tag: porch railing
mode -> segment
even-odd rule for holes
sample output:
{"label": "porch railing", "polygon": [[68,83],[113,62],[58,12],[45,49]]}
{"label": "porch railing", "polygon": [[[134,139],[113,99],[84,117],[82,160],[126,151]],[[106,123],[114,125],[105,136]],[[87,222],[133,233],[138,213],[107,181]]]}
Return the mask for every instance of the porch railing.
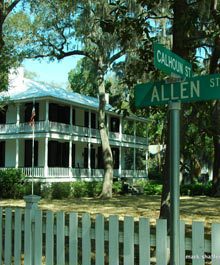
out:
{"label": "porch railing", "polygon": [[[102,179],[104,174],[104,170],[102,169],[91,169],[91,170],[84,168],[72,168],[54,167],[50,167],[45,170],[45,168],[43,167],[34,167],[33,169],[30,167],[22,167],[20,168],[19,168],[25,176],[29,177],[33,177],[36,179],[42,179],[46,181],[47,181],[47,179],[50,181],[73,181],[79,179],[91,180],[96,179]],[[113,173],[114,177],[118,177],[119,178],[124,177],[133,179],[136,178],[147,178],[147,174],[146,170],[125,170],[124,168],[120,173],[118,169],[115,169]],[[0,170],[5,170],[8,168],[0,168]]]}
{"label": "porch railing", "polygon": [[[90,136],[95,138],[100,139],[100,134],[98,129],[93,129],[89,130],[89,129],[90,128],[73,125],[49,121],[50,122],[42,121],[37,121],[39,122],[35,122],[35,131],[36,133],[43,132],[54,132],[67,134],[76,135],[83,137],[88,137]],[[30,123],[20,123],[19,125],[15,124],[0,124],[0,134],[6,134],[27,133],[31,133],[32,131],[32,127],[28,124]],[[123,134],[120,138],[120,133],[116,132],[109,132],[109,136],[110,140],[127,142],[130,143],[147,144],[147,138],[139,137],[131,135]]]}

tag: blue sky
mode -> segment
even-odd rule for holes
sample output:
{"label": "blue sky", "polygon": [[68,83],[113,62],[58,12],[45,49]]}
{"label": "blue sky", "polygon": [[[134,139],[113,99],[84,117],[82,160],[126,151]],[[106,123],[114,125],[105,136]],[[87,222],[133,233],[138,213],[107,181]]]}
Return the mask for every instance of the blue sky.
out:
{"label": "blue sky", "polygon": [[36,60],[25,60],[23,63],[24,68],[29,71],[37,74],[37,80],[42,81],[49,83],[54,83],[65,88],[67,86],[68,78],[68,73],[71,69],[75,68],[77,61],[82,57],[76,56],[73,56],[65,58],[64,59],[58,62],[58,61],[49,62],[48,59],[40,60],[42,61]]}

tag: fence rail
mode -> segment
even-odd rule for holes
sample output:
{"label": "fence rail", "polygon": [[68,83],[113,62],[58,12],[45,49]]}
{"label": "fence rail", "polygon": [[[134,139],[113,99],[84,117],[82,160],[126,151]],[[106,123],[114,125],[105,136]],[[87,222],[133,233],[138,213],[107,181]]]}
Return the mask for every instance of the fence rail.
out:
{"label": "fence rail", "polygon": [[[163,265],[167,264],[169,253],[169,236],[167,236],[167,225],[166,220],[157,219],[155,227],[152,227],[148,218],[141,217],[137,222],[133,217],[127,216],[122,220],[116,215],[106,218],[100,214],[96,215],[94,219],[87,213],[80,215],[76,213],[68,213],[60,212],[54,213],[50,211],[44,212],[38,210],[4,208],[0,208],[0,258],[0,264],[8,265],[13,264],[38,265],[42,264],[51,265],[55,264],[59,265],[74,264],[91,265],[89,264],[103,265],[107,264],[112,265],[148,265],[152,264]],[[185,237],[185,224],[181,221],[180,230],[180,265],[186,264],[201,265],[207,261],[211,261],[213,265],[220,265],[220,224],[212,224],[211,239],[207,240],[204,235],[204,222],[192,222],[192,238]]]}

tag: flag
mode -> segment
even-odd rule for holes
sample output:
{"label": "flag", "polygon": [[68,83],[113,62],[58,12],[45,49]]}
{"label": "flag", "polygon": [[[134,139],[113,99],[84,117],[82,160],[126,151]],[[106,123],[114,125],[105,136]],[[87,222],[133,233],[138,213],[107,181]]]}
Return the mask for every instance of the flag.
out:
{"label": "flag", "polygon": [[35,117],[36,115],[35,110],[35,106],[33,105],[31,116],[29,123],[30,126],[34,126],[35,122]]}

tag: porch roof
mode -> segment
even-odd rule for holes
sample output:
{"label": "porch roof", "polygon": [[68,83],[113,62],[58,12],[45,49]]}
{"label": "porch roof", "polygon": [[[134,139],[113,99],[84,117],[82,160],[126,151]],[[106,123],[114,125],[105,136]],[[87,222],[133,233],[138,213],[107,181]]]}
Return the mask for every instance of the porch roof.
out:
{"label": "porch roof", "polygon": [[[0,98],[8,97],[10,102],[11,101],[24,101],[43,98],[53,98],[57,100],[64,101],[78,105],[82,105],[93,108],[97,109],[99,104],[99,102],[98,98],[93,97],[84,95],[74,92],[69,91],[62,88],[55,87],[48,84],[38,82],[24,78],[23,77],[23,82],[18,85],[20,86],[11,86],[8,91],[0,93]],[[112,106],[110,104],[106,104],[106,110],[109,111],[114,111]]]}

